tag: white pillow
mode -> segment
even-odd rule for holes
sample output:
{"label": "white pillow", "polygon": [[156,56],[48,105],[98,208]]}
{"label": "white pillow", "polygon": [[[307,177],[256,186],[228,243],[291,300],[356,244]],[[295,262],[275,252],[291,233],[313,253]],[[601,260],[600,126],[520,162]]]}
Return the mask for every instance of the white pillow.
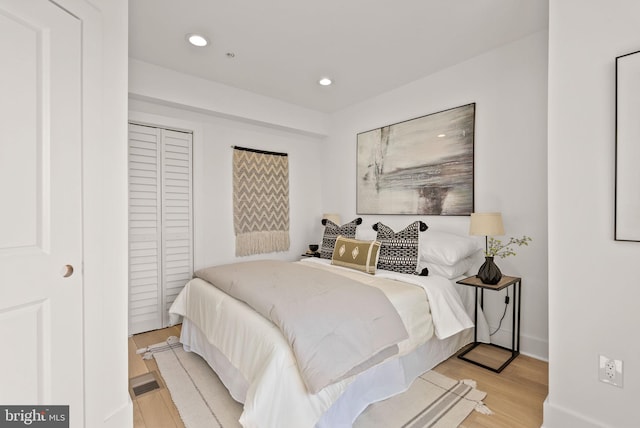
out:
{"label": "white pillow", "polygon": [[469,257],[482,248],[479,242],[472,238],[445,232],[433,231],[430,229],[420,234],[420,259],[425,262],[439,265],[452,266],[461,261]]}
{"label": "white pillow", "polygon": [[441,276],[450,279],[457,278],[468,272],[475,263],[477,259],[475,252],[474,254],[452,265],[444,265],[422,261],[420,261],[418,270],[421,271],[424,267],[428,268],[429,276],[434,275]]}
{"label": "white pillow", "polygon": [[377,236],[377,231],[372,228],[372,225],[362,225],[356,229],[356,237],[355,239],[366,241],[371,241],[376,240]]}

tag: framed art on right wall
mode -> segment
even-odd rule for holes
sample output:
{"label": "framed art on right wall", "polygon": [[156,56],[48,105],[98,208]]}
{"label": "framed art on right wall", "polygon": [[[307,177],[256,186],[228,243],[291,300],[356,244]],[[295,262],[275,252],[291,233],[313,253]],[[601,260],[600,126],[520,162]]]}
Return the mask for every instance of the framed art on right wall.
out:
{"label": "framed art on right wall", "polygon": [[474,210],[474,146],[475,102],[457,107],[359,133],[357,137],[357,214],[398,214],[421,215],[468,216]]}
{"label": "framed art on right wall", "polygon": [[615,168],[615,240],[640,242],[640,170],[638,166],[640,162],[640,51],[616,57],[616,145]]}

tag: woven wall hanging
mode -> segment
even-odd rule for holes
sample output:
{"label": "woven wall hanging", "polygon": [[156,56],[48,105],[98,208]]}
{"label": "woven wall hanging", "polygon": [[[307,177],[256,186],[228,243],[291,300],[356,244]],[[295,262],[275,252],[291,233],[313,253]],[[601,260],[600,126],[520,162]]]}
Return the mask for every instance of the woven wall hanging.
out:
{"label": "woven wall hanging", "polygon": [[234,146],[233,161],[233,193],[234,227],[236,238],[236,256],[245,256],[256,254],[283,251],[288,250],[290,245],[289,230],[289,186],[288,155],[284,153],[270,152]]}

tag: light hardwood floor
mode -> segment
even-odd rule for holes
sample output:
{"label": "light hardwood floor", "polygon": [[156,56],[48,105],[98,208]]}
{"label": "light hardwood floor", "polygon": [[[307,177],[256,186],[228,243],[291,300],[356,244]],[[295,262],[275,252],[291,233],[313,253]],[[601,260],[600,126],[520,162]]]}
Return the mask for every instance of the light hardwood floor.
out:
{"label": "light hardwood floor", "polygon": [[[136,398],[130,390],[133,402],[134,418],[134,428],[185,428],[166,388],[163,384],[161,389],[143,394]],[[165,341],[169,336],[180,336],[180,325],[168,328],[139,334],[129,338],[129,378],[131,379],[149,372],[156,372],[162,381],[155,359],[143,360],[142,355],[135,354],[137,350],[151,345]]]}
{"label": "light hardwood floor", "polygon": [[[521,354],[499,374],[490,371],[459,359],[454,356],[437,366],[434,370],[451,378],[458,379],[472,379],[476,381],[478,389],[487,392],[485,403],[493,412],[492,416],[474,412],[464,421],[461,428],[539,428],[542,424],[542,406],[548,390],[548,363]],[[134,408],[134,428],[180,428],[184,426],[166,388],[143,394],[136,398],[132,396]],[[129,338],[129,377],[133,378],[148,372],[158,371],[154,360],[143,360],[141,355],[136,355],[136,350],[165,340],[170,336],[180,336],[180,325],[137,335]],[[473,351],[473,358],[490,365],[496,356],[496,352],[493,348],[481,347]]]}

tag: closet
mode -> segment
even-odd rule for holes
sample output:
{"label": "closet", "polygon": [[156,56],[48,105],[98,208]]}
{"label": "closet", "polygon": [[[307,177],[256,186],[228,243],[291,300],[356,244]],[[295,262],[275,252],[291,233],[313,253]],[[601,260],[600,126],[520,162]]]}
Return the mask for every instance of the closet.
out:
{"label": "closet", "polygon": [[129,189],[129,335],[165,327],[169,325],[168,309],[181,289],[192,276],[193,268],[192,203],[192,133],[130,123],[128,165]]}

